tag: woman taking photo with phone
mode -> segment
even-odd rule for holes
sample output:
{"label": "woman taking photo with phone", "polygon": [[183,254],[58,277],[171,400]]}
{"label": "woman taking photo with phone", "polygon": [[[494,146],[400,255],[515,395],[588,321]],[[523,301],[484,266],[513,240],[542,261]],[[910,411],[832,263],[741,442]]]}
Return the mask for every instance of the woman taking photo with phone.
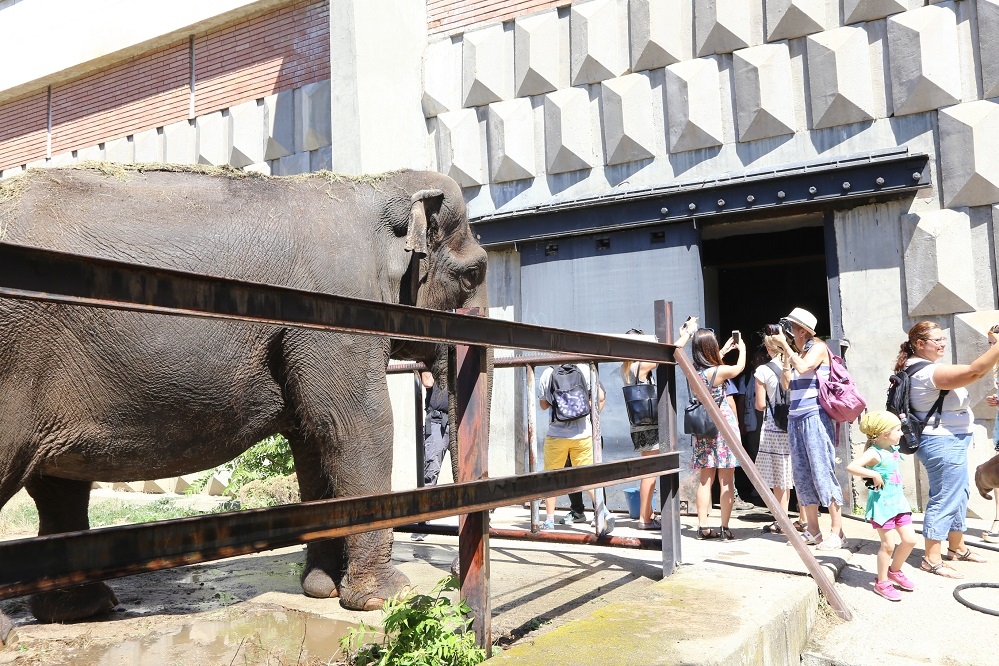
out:
{"label": "woman taking photo with phone", "polygon": [[[739,464],[720,432],[712,437],[694,437],[692,469],[698,470],[698,486],[696,492],[696,505],[698,517],[697,538],[702,539],[732,539],[733,535],[728,526],[735,498],[734,470]],[[745,367],[746,351],[744,342],[740,339],[736,342],[731,337],[720,350],[713,330],[702,328],[694,332],[691,351],[693,364],[723,414],[737,434],[738,422],[726,394],[726,385],[729,380],[739,375]],[[721,525],[719,532],[705,526],[712,503],[711,491],[716,474],[721,487],[720,499]],[[721,358],[732,349],[738,349],[738,359],[734,365],[725,365]]]}
{"label": "woman taking photo with phone", "polygon": [[[785,319],[789,322],[794,342],[794,349],[783,334],[767,336],[767,342],[775,342],[783,355],[781,383],[790,393],[788,432],[794,483],[801,512],[805,518],[806,530],[803,534],[806,544],[816,545],[823,550],[834,550],[844,547],[845,541],[842,531],[842,515],[843,493],[835,473],[835,446],[834,423],[818,402],[818,376],[829,377],[830,361],[827,345],[816,335],[817,318],[805,309],[795,308]],[[822,537],[818,522],[820,505],[828,507],[831,523],[829,535]]]}
{"label": "woman taking photo with phone", "polygon": [[[949,578],[964,578],[959,572],[944,561],[985,562],[984,558],[970,550],[964,542],[965,523],[970,492],[967,465],[967,451],[972,441],[973,414],[970,407],[969,393],[966,387],[988,375],[999,360],[999,345],[995,344],[996,334],[992,329],[987,333],[991,348],[968,365],[940,363],[946,353],[948,338],[936,323],[923,320],[909,330],[907,340],[901,344],[895,367],[896,372],[920,362],[925,365],[910,375],[910,402],[917,418],[924,419],[944,390],[949,391],[944,397],[939,418],[931,418],[922,431],[916,455],[926,471],[929,482],[929,499],[925,510],[923,527],[924,553],[920,566],[925,571]],[[946,553],[941,552],[944,539],[947,543]]]}

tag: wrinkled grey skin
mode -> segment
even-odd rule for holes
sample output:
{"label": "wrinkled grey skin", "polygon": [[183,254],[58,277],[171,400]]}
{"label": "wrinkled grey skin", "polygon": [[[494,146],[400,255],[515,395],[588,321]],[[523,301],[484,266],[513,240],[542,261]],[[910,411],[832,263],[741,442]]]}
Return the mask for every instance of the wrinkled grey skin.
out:
{"label": "wrinkled grey skin", "polygon": [[[282,432],[292,445],[303,501],[391,491],[393,425],[385,372],[389,357],[425,361],[443,382],[444,346],[394,343],[386,338],[0,299],[0,507],[25,486],[38,507],[41,535],[88,528],[87,507],[91,483],[170,477],[206,469],[231,459],[265,436]],[[0,207],[4,241],[320,292],[439,309],[485,306],[486,255],[470,233],[460,188],[450,178],[433,172],[399,172],[366,182],[331,182],[317,175],[309,179],[238,178],[187,172],[131,172],[123,181],[88,169],[29,172],[26,192]],[[392,532],[382,531],[310,544],[301,583],[306,595],[340,598],[343,607],[372,610],[409,583],[391,564]],[[31,608],[40,621],[69,621],[105,611],[118,604],[114,593],[102,582],[33,596]]]}

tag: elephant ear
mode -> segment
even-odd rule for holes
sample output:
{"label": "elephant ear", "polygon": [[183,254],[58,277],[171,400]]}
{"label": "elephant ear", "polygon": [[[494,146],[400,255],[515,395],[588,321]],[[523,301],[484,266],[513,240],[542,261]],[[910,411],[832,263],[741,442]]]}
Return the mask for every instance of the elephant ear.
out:
{"label": "elephant ear", "polygon": [[405,250],[425,257],[428,253],[428,236],[427,227],[428,209],[438,209],[443,198],[443,192],[438,189],[426,189],[419,191],[412,195],[411,200],[412,204],[410,220],[407,233]]}

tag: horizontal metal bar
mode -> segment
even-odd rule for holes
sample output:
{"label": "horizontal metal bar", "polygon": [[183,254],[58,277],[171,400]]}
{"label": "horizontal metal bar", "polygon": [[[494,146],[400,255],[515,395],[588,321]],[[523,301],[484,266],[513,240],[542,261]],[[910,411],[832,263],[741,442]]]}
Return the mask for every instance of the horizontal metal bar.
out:
{"label": "horizontal metal bar", "polygon": [[392,338],[548,351],[553,350],[620,359],[644,359],[657,362],[673,362],[673,346],[633,339],[517,323],[333,295],[127,263],[0,242],[0,296],[142,312],[234,320],[277,325],[371,334],[387,334]]}
{"label": "horizontal metal bar", "polygon": [[[532,532],[528,530],[489,527],[489,537],[494,538],[539,542],[560,543],[651,550],[662,550],[662,538],[649,537],[597,536],[591,532],[568,531],[548,531]],[[458,536],[458,527],[449,525],[419,524],[396,527],[395,532],[430,534],[448,536]]]}
{"label": "horizontal metal bar", "polygon": [[428,520],[475,512],[582,489],[655,475],[671,474],[679,472],[679,453],[671,452],[619,461],[523,475],[430,487],[381,495],[317,501],[275,507],[99,529],[11,541],[0,544],[0,600],[95,581],[109,579],[381,529],[392,528],[419,520]]}
{"label": "horizontal metal bar", "polygon": [[[618,362],[619,359],[575,354],[540,354],[527,356],[494,356],[494,368],[508,368],[532,366],[539,367],[558,365],[568,363],[589,363]],[[428,370],[424,364],[417,362],[391,362],[386,371],[390,374],[399,374],[411,372],[420,372]]]}

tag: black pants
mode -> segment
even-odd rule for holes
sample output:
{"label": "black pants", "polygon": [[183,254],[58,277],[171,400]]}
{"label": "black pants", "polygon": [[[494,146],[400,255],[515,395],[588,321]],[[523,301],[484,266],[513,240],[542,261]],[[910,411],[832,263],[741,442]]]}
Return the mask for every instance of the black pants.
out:
{"label": "black pants", "polygon": [[[585,509],[583,501],[583,495],[581,491],[568,494],[570,501],[570,510],[577,514],[583,514]],[[567,456],[565,467],[572,467],[571,461]]]}

